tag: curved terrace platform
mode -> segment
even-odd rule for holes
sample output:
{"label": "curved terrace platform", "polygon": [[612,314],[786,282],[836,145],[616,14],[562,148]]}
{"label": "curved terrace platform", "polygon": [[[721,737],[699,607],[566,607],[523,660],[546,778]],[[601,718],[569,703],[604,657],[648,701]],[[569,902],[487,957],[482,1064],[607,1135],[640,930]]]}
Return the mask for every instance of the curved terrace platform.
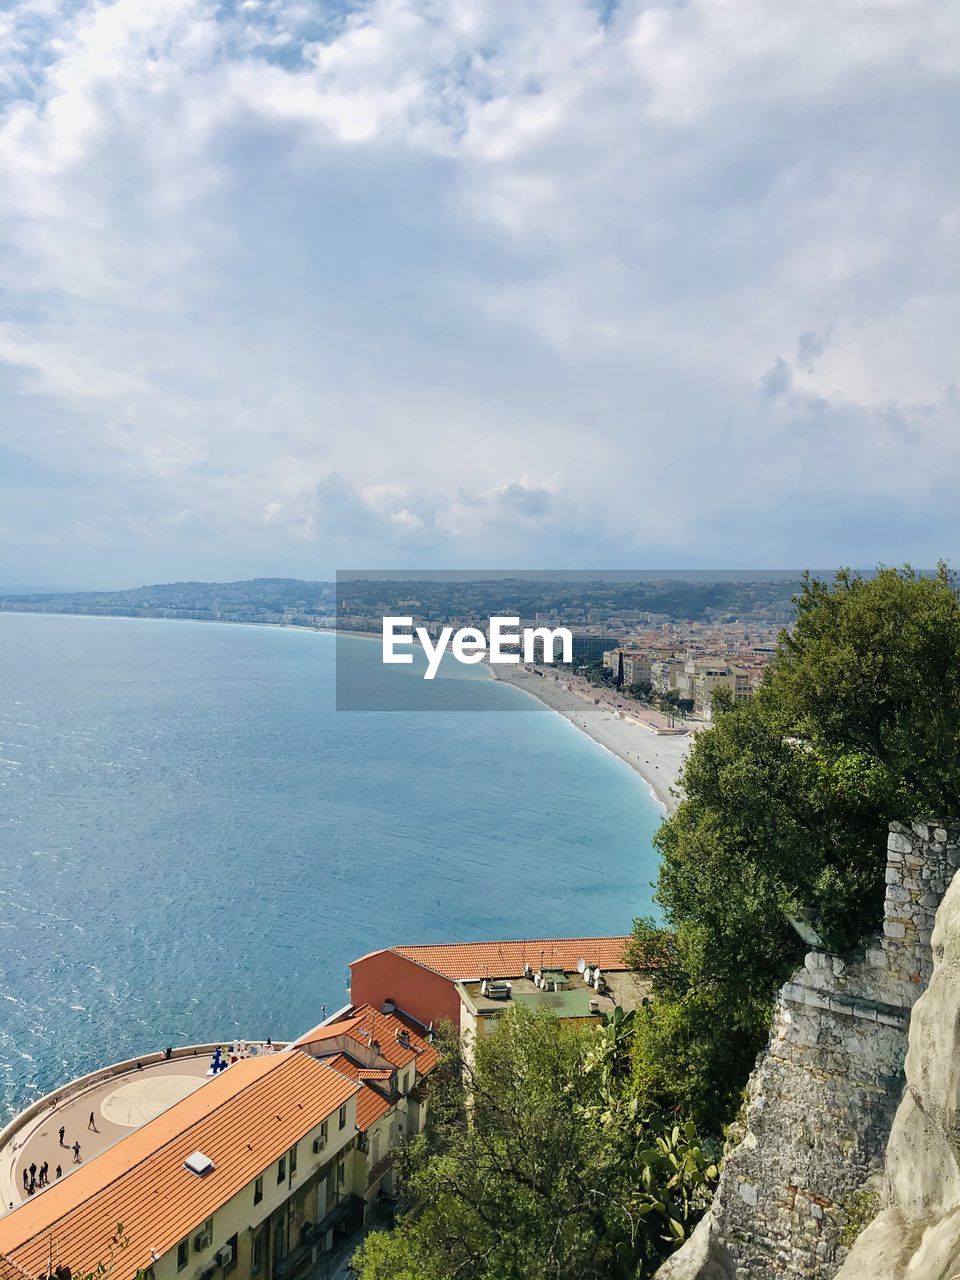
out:
{"label": "curved terrace platform", "polygon": [[[50,1186],[56,1182],[56,1168],[60,1166],[63,1178],[174,1104],[203,1086],[212,1077],[211,1062],[217,1048],[222,1048],[224,1060],[279,1051],[283,1043],[223,1041],[219,1043],[180,1047],[120,1062],[74,1080],[31,1104],[0,1132],[0,1215],[30,1198],[24,1183],[24,1171],[35,1165],[37,1170],[47,1161]],[[75,1162],[73,1146],[80,1142],[80,1162]],[[61,1126],[65,1130],[62,1145],[59,1138]],[[36,1188],[34,1195],[42,1195],[45,1188]]]}

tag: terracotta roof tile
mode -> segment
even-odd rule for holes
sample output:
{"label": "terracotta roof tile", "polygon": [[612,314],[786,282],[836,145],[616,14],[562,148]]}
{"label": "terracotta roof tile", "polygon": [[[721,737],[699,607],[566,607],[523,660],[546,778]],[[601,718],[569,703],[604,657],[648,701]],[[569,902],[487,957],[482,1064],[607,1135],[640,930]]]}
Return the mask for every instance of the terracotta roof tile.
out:
{"label": "terracotta roof tile", "polygon": [[360,1067],[353,1060],[343,1053],[338,1053],[333,1056],[322,1059],[325,1064],[339,1071],[354,1080],[359,1080],[361,1077]]}
{"label": "terracotta roof tile", "polygon": [[630,938],[626,936],[585,938],[522,940],[392,947],[393,952],[453,981],[476,981],[486,977],[507,978],[522,976],[526,962],[535,968],[544,967],[573,971],[581,958],[608,971],[622,971],[630,967],[623,961],[623,953]]}
{"label": "terracotta roof tile", "polygon": [[322,1023],[300,1036],[290,1047],[296,1048],[325,1039],[347,1034],[352,1027],[358,1020],[354,1018],[347,1018],[340,1021],[331,1023],[327,1022]]}
{"label": "terracotta roof tile", "polygon": [[373,1123],[384,1115],[391,1109],[392,1103],[382,1094],[370,1085],[364,1084],[357,1099],[357,1128],[364,1133]]}
{"label": "terracotta roof tile", "polygon": [[[374,1040],[380,1045],[380,1055],[394,1067],[401,1069],[416,1060],[418,1075],[424,1075],[439,1062],[439,1053],[424,1037],[418,1023],[397,1011],[390,1013],[383,1013],[368,1005],[354,1007],[349,1021],[351,1025],[348,1035],[360,1045],[370,1045]],[[406,1044],[399,1039],[400,1034],[406,1036]]]}
{"label": "terracotta roof tile", "polygon": [[[131,1244],[114,1265],[113,1280],[124,1280],[151,1263],[150,1249],[165,1254],[314,1127],[360,1091],[360,1086],[304,1053],[286,1052],[240,1061],[39,1196],[0,1220],[0,1255],[35,1276],[46,1271],[52,1241],[54,1264],[69,1265],[75,1274],[91,1270],[106,1259],[117,1222],[122,1222]],[[184,1159],[198,1149],[212,1159],[215,1169],[201,1178],[184,1169]]]}
{"label": "terracotta roof tile", "polygon": [[[329,1066],[361,1084],[362,1088],[357,1100],[357,1127],[365,1132],[375,1121],[388,1112],[393,1104],[377,1086],[387,1087],[395,1069],[401,1070],[415,1061],[417,1076],[422,1077],[434,1068],[439,1060],[439,1053],[424,1037],[418,1023],[398,1012],[385,1014],[365,1004],[354,1008],[339,1021],[325,1023],[300,1038],[297,1043],[303,1047],[317,1045],[320,1052],[325,1041],[341,1036],[355,1044],[358,1052],[370,1053],[374,1040],[379,1046],[379,1056],[391,1064],[390,1068],[371,1068],[350,1056],[349,1048],[321,1059]],[[399,1035],[404,1035],[406,1043],[400,1042]]]}

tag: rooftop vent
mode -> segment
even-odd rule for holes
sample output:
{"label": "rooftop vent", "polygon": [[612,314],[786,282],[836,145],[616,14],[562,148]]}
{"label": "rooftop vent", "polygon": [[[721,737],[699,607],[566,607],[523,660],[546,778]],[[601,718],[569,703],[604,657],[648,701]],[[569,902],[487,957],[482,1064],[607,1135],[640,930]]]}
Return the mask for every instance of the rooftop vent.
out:
{"label": "rooftop vent", "polygon": [[207,1156],[199,1151],[195,1151],[184,1161],[184,1167],[199,1177],[201,1177],[213,1171],[215,1168],[214,1162]]}

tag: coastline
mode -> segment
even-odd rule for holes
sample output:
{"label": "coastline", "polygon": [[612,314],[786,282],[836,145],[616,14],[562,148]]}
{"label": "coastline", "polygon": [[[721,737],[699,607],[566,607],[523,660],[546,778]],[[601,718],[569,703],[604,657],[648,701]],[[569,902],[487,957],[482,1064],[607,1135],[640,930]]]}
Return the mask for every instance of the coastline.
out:
{"label": "coastline", "polygon": [[[483,664],[493,679],[507,683],[541,702],[632,768],[647,784],[655,801],[667,817],[676,811],[678,800],[674,793],[695,731],[666,734],[623,709],[589,685],[579,690],[567,674],[539,672],[524,666],[492,665],[486,659]],[[119,620],[215,623],[238,626],[257,626],[379,641],[381,635],[371,632],[313,627],[292,623],[263,623],[216,619],[181,619],[150,616],[82,614],[49,610],[2,610],[14,614],[83,617],[112,617]],[[651,721],[664,720],[661,715],[643,709]]]}
{"label": "coastline", "polygon": [[605,701],[596,690],[590,690],[592,697],[577,691],[569,677],[556,673],[542,674],[523,666],[488,665],[493,678],[509,684],[541,702],[631,767],[647,784],[655,800],[667,817],[676,811],[678,800],[679,777],[694,736],[693,732],[675,733],[659,733],[657,728],[621,711],[615,704]]}

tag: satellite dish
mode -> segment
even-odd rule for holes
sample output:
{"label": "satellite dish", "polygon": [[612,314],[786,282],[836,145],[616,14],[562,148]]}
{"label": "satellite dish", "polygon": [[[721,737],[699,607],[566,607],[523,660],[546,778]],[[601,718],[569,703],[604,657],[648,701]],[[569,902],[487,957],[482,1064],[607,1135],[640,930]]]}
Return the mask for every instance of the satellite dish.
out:
{"label": "satellite dish", "polygon": [[582,975],[587,967],[585,959],[580,958],[577,963],[577,971]]}

